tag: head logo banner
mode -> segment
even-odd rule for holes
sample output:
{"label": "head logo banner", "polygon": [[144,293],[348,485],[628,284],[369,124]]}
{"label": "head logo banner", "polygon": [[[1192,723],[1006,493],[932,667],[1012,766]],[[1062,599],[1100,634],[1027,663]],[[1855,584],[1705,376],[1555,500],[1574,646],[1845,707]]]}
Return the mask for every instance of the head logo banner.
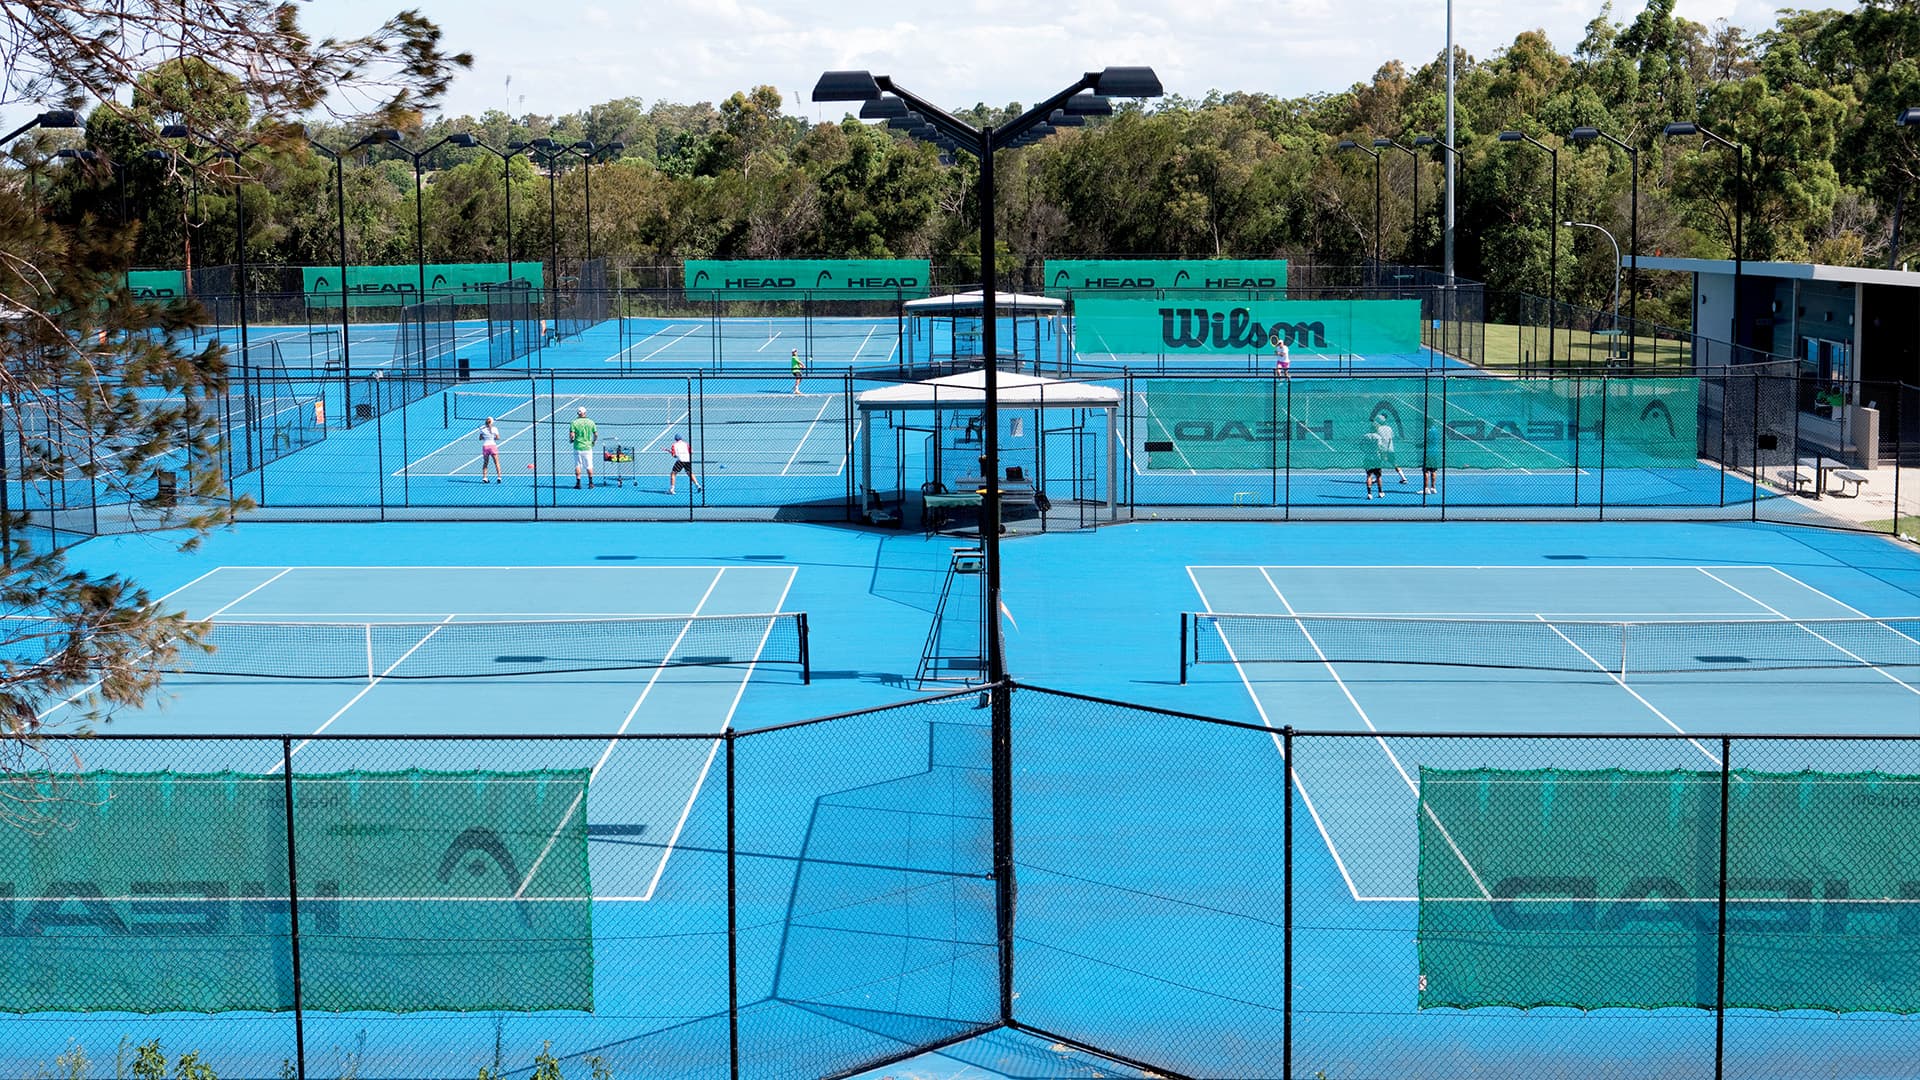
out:
{"label": "head logo banner", "polygon": [[[425,269],[427,297],[420,294],[420,269],[416,264],[348,267],[347,290],[351,307],[402,306],[420,302],[424,298],[448,296],[482,303],[490,291],[508,284],[509,276],[506,263],[428,264]],[[302,267],[303,286],[309,305],[319,307],[338,306],[341,292],[339,267]],[[544,281],[544,264],[517,261],[512,265],[511,285],[524,289],[539,289]]]}
{"label": "head logo banner", "polygon": [[1076,299],[1076,333],[1081,353],[1120,355],[1241,354],[1270,350],[1277,341],[1286,341],[1297,359],[1320,353],[1369,356],[1410,355],[1421,352],[1419,300],[1317,301],[1262,300],[1212,303],[1179,299],[1157,300],[1096,298]]}
{"label": "head logo banner", "polygon": [[[451,773],[413,771],[300,774],[292,786],[304,1007],[327,1012],[592,1010],[593,1006],[592,897],[587,854],[586,770]],[[288,817],[285,776],[241,773],[102,773],[39,776],[36,790],[62,826],[46,830],[0,828],[0,1012],[283,1012],[294,1008],[288,894]]]}
{"label": "head logo banner", "polygon": [[862,260],[688,260],[684,267],[684,292],[690,300],[921,298],[929,295],[930,261],[909,259],[870,259]]}
{"label": "head logo banner", "polygon": [[1276,298],[1283,296],[1287,281],[1287,260],[1136,260],[1048,260],[1044,265],[1045,287],[1048,296],[1095,293],[1111,296],[1160,296],[1167,290],[1233,292]]}
{"label": "head logo banner", "polygon": [[185,272],[176,270],[132,270],[127,275],[127,286],[134,300],[142,302],[163,302],[184,297],[187,293]]}

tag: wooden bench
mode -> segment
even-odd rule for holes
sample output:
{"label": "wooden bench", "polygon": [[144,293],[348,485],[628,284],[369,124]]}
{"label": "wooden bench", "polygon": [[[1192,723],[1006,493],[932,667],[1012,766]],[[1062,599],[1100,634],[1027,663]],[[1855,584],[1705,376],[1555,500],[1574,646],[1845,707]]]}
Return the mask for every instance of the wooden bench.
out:
{"label": "wooden bench", "polygon": [[1777,471],[1776,476],[1778,483],[1783,487],[1797,494],[1811,494],[1816,483],[1815,473],[1811,468],[1787,467]]}
{"label": "wooden bench", "polygon": [[1852,470],[1830,470],[1830,475],[1839,482],[1841,489],[1833,493],[1842,497],[1858,497],[1866,484],[1870,481],[1870,477],[1864,473]]}

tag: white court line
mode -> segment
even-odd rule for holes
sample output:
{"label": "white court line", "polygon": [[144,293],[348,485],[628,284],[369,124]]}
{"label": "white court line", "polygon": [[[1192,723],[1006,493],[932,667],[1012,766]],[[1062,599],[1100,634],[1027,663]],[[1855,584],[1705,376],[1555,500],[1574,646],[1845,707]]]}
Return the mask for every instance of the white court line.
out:
{"label": "white court line", "polygon": [[614,363],[623,362],[628,353],[644,344],[674,328],[676,324],[669,323],[653,333],[635,342],[606,360],[607,363]]}
{"label": "white court line", "polygon": [[365,686],[298,744],[292,747],[288,754],[267,771],[269,775],[278,771],[286,759],[299,752],[312,742],[311,736],[319,735],[370,692],[388,675],[396,669],[437,634],[439,629],[453,621],[454,617],[450,614],[378,675],[368,681]]}
{"label": "white court line", "polygon": [[[675,848],[693,807],[709,773],[714,759],[724,740],[716,739],[710,748],[707,758],[669,839],[654,875],[641,899],[650,901],[664,873],[667,862]],[[736,711],[773,627],[773,621],[769,621],[767,629],[763,634],[754,659],[747,667],[722,722],[721,733],[728,731]],[[788,580],[774,607],[775,612],[782,611],[797,573],[797,568],[792,568]]]}
{"label": "white court line", "polygon": [[[1870,663],[1863,658],[1807,626],[1801,625],[1803,631],[1911,693],[1920,696],[1920,688],[1897,677],[1883,668]],[[1698,567],[1699,571],[1720,584],[1785,620],[1788,616],[1756,597],[1733,585],[1704,567]]]}
{"label": "white court line", "polygon": [[773,335],[765,342],[761,346],[754,351],[758,352],[763,351],[774,343],[781,335],[780,331],[775,331]]}
{"label": "white court line", "polygon": [[1757,619],[1752,613],[1706,612],[1658,612],[1658,618],[1650,618],[1644,611],[1622,612],[1539,612],[1523,610],[1510,611],[1432,612],[1385,612],[1349,609],[1334,611],[1297,611],[1298,616],[1356,620],[1372,618],[1441,621],[1493,621],[1500,622],[1541,618],[1556,622],[1649,623],[1667,622],[1744,621],[1771,622],[1775,619]]}
{"label": "white court line", "polygon": [[691,336],[695,335],[701,329],[698,325],[679,336],[664,343],[645,356],[641,357],[639,361],[643,363],[654,356]]}
{"label": "white court line", "polygon": [[1687,741],[1718,767],[1722,761],[1626,682],[1625,679],[1600,662],[1587,651],[1541,616],[1535,615],[1559,637],[1631,696],[1677,733],[1687,737]]}
{"label": "white court line", "polygon": [[[294,567],[284,567],[276,574],[208,615],[205,619],[213,619],[289,573]],[[103,680],[96,680],[87,686],[36,715],[36,720],[44,720],[47,716],[92,692],[100,686]],[[230,567],[216,567],[185,585],[159,598],[164,600],[200,581],[215,572]]]}
{"label": "white court line", "polygon": [[[1256,569],[1307,569],[1325,572],[1353,569],[1412,569],[1434,571],[1453,571],[1499,569],[1576,570],[1651,570],[1692,571],[1702,569],[1698,566],[1677,564],[1595,564],[1579,562],[1563,563],[1493,564],[1462,565],[1458,564],[1237,564],[1201,565],[1193,568],[1206,569],[1251,570]],[[1777,569],[1767,565],[1764,569]]]}
{"label": "white court line", "polygon": [[[453,438],[411,462],[407,463],[388,475],[396,477],[405,475],[422,463],[476,437],[479,429],[477,424],[473,424],[467,433]],[[518,422],[524,425],[510,435],[502,437],[496,445],[503,445],[524,434],[535,431],[543,419],[537,415]],[[464,462],[443,474],[425,473],[421,475],[460,475],[464,468],[478,461],[481,455],[472,455]],[[578,396],[569,399],[568,404],[557,406],[546,415],[545,420],[550,421],[561,411],[577,402]],[[509,412],[533,405],[533,401],[529,400],[514,406]],[[504,413],[495,419],[506,420],[508,416]]]}
{"label": "white court line", "polygon": [[[281,611],[251,612],[227,618],[227,623],[242,622],[306,621],[351,623],[356,624],[383,619],[398,621],[436,621],[450,615],[443,609],[430,612],[397,612]],[[450,613],[454,618],[505,621],[561,620],[572,623],[582,620],[624,620],[636,618],[668,619],[686,617],[680,612],[623,612],[585,613],[579,611],[549,612],[522,611],[496,612],[461,611]]]}
{"label": "white court line", "polygon": [[[851,467],[851,457],[860,436],[865,419],[857,419],[849,436],[844,451],[841,463],[830,474],[807,474],[811,475],[824,475],[837,476]],[[753,474],[736,474],[736,476]]]}
{"label": "white court line", "polygon": [[[1757,568],[1769,570],[1785,578],[1791,583],[1835,604],[1856,616],[1862,618],[1886,618],[1886,616],[1870,616],[1862,610],[1844,602],[1782,570],[1775,566],[1769,565]],[[1920,645],[1920,640],[1896,630],[1893,632]]]}
{"label": "white court line", "polygon": [[[623,572],[658,570],[690,570],[711,571],[716,568],[711,564],[653,564],[630,566],[587,564],[527,564],[505,565],[467,564],[453,566],[431,564],[399,565],[303,564],[295,569],[306,570],[350,570],[354,571],[389,570],[417,573],[422,570],[447,571],[479,570],[494,571],[531,571],[576,570]],[[269,565],[249,565],[235,564],[220,569],[277,569]]]}
{"label": "white court line", "polygon": [[856,363],[864,349],[878,330],[877,325],[868,330],[867,334],[858,347],[848,363]]}
{"label": "white court line", "polygon": [[[1270,737],[1281,757],[1293,785],[1299,794],[1350,892],[1356,901],[1361,898],[1351,875],[1297,772],[1286,758],[1285,747],[1281,731],[1273,730]],[[1261,699],[1223,632],[1221,638],[1235,669],[1250,697],[1263,725],[1270,729],[1274,727]],[[1212,608],[1205,590],[1194,575],[1192,566],[1187,572],[1204,608],[1211,614]]]}
{"label": "white court line", "polygon": [[[1172,441],[1181,459],[1187,463],[1189,475],[1197,475],[1198,470],[1194,467],[1190,459],[1186,454],[1180,442],[1154,412],[1144,392],[1137,392],[1136,396],[1140,399],[1140,403],[1146,410],[1150,424],[1158,427],[1167,440]],[[1135,469],[1137,474],[1144,475],[1146,471],[1136,458]]]}
{"label": "white court line", "polygon": [[[1356,713],[1369,730],[1375,732],[1375,741],[1412,792],[1422,811],[1433,823],[1486,899],[1492,900],[1491,893],[1447,829],[1421,797],[1417,785],[1411,778],[1400,761],[1378,732],[1377,728],[1311,634],[1306,631],[1304,624],[1296,624]],[[1270,576],[1263,567],[1261,574],[1290,616],[1295,614],[1291,606]]]}
{"label": "white court line", "polygon": [[803,434],[802,439],[798,441],[792,453],[781,470],[780,475],[786,476],[824,415],[828,407],[833,401],[833,397],[824,397],[820,410]]}
{"label": "white court line", "polygon": [[[522,895],[557,842],[561,834],[588,794],[594,781],[621,742],[617,737],[611,740],[590,771],[588,784],[577,793],[538,856],[530,866],[514,896]],[[661,664],[654,668],[646,683],[615,734],[623,736],[668,665],[670,659],[694,624],[690,617],[661,658]],[[698,616],[723,577],[726,567],[717,570],[691,615]]]}

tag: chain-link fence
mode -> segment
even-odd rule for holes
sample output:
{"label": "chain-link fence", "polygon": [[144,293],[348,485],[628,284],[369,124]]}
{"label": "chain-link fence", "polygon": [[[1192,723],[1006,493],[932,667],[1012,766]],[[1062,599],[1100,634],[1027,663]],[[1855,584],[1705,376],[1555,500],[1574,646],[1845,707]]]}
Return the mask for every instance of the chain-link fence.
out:
{"label": "chain-link fence", "polygon": [[547,1052],[571,1075],[800,1078],[843,1074],[999,1025],[986,713],[968,693],[758,732],[694,736],[438,738],[54,738],[8,773],[7,826],[0,831],[0,1011],[0,1076],[31,1077],[82,1051],[93,1075],[152,1038],[176,1054],[195,1050],[220,1076],[514,1076]]}
{"label": "chain-link fence", "polygon": [[[1132,519],[1609,519],[1774,521],[1913,536],[1920,391],[1898,384],[1820,385],[1784,362],[1689,375],[1553,375],[1497,377],[1439,370],[1405,373],[1125,373],[1075,381],[1004,373],[999,438],[1010,523],[1048,531]],[[251,497],[260,516],[288,520],[468,519],[763,520],[939,527],[972,520],[949,505],[983,486],[984,398],[967,376],[912,384],[860,369],[716,372],[489,370],[468,363],[441,301],[406,315],[405,361],[353,375],[286,365],[272,340],[251,345],[242,375],[218,405],[227,436],[219,458],[233,494]],[[5,504],[80,535],[160,526],[166,507],[118,505],[75,466],[56,473],[10,468]],[[4,429],[10,460],[30,460],[51,414],[17,406]],[[181,461],[140,482],[192,491],[192,463]],[[71,464],[105,453],[83,445],[64,453]],[[676,443],[689,463],[675,478]]]}
{"label": "chain-link fence", "polygon": [[1224,721],[1023,686],[1000,686],[767,729],[706,735],[518,737],[104,737],[48,740],[8,773],[9,821],[0,834],[0,1074],[104,1075],[115,1054],[153,1039],[231,1076],[519,1074],[549,1054],[567,1076],[843,1077],[1007,1025],[1173,1076],[1209,1077],[1896,1076],[1920,1053],[1920,988],[1910,956],[1920,899],[1910,868],[1920,860],[1920,737],[1334,733]]}

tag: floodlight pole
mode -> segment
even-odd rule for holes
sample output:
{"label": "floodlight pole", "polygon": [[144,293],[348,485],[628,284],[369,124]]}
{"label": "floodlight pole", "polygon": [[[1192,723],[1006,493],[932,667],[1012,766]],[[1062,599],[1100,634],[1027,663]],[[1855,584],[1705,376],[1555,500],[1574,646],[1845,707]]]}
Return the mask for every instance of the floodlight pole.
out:
{"label": "floodlight pole", "polygon": [[345,157],[370,143],[370,138],[365,138],[342,150],[335,150],[307,136],[308,144],[335,163],[336,199],[340,271],[340,305],[342,376],[342,409],[344,426],[350,429],[353,425],[352,376],[350,353],[351,338],[349,304],[347,232],[344,211],[344,177]]}
{"label": "floodlight pole", "polygon": [[979,158],[982,167],[977,192],[980,223],[983,365],[983,488],[980,535],[985,574],[983,630],[992,713],[993,876],[995,884],[1000,1018],[1005,1023],[1013,1022],[1014,928],[1014,879],[1012,809],[1011,688],[1007,686],[1001,631],[1000,492],[997,327],[997,268],[995,262],[994,151],[1016,145],[1022,136],[1037,130],[1053,112],[1085,89],[1107,96],[1156,97],[1164,93],[1157,77],[1148,68],[1112,68],[1088,73],[1066,89],[1002,125],[975,128],[928,101],[895,85],[889,77],[860,72],[827,72],[815,87],[814,100],[874,101],[889,93],[907,103],[927,124]]}
{"label": "floodlight pole", "polygon": [[546,274],[551,275],[551,285],[547,285],[547,280],[543,275],[543,290],[545,295],[548,320],[557,324],[557,296],[560,277],[557,249],[557,206],[556,179],[558,160],[566,151],[549,137],[530,141],[531,155],[545,164],[549,183],[550,218],[549,224],[550,262]]}
{"label": "floodlight pole", "polygon": [[1610,231],[1598,224],[1568,220],[1561,223],[1564,227],[1592,229],[1607,237],[1614,253],[1614,281],[1612,301],[1612,323],[1615,330],[1619,330],[1620,266],[1621,261],[1620,250],[1617,240]]}
{"label": "floodlight pole", "polygon": [[1549,154],[1551,162],[1550,199],[1551,207],[1549,285],[1547,292],[1549,324],[1548,366],[1550,373],[1554,366],[1556,351],[1557,311],[1557,242],[1560,218],[1558,207],[1558,148],[1551,147],[1520,131],[1503,131],[1496,138],[1503,142],[1523,142]]}
{"label": "floodlight pole", "polygon": [[1373,159],[1375,196],[1374,203],[1373,242],[1373,272],[1377,279],[1381,255],[1381,199],[1380,152],[1352,140],[1341,140],[1335,147],[1336,152],[1352,150],[1367,154]]}
{"label": "floodlight pole", "polygon": [[1665,137],[1680,137],[1698,135],[1705,142],[1717,143],[1732,152],[1736,165],[1736,181],[1733,248],[1734,272],[1732,311],[1731,355],[1734,363],[1739,363],[1743,325],[1741,320],[1743,269],[1743,242],[1742,229],[1747,185],[1744,168],[1745,147],[1714,133],[1694,122],[1677,122],[1667,124],[1662,131]]}
{"label": "floodlight pole", "polygon": [[1638,148],[1610,134],[1595,128],[1580,127],[1573,130],[1568,137],[1576,141],[1599,138],[1625,151],[1629,158],[1631,179],[1630,204],[1630,238],[1628,252],[1630,266],[1628,304],[1629,322],[1635,325],[1626,337],[1630,365],[1637,356],[1637,297],[1640,287],[1638,268]]}
{"label": "floodlight pole", "polygon": [[897,86],[887,75],[873,77],[880,91],[897,96],[935,128],[944,132],[979,159],[981,172],[977,187],[980,221],[984,414],[982,450],[986,463],[980,522],[982,552],[986,578],[986,623],[984,636],[988,681],[998,683],[1006,678],[1000,622],[1002,577],[999,544],[1001,525],[997,329],[997,296],[994,153],[1046,120],[1055,109],[1063,108],[1070,97],[1098,86],[1101,72],[1090,72],[1071,86],[999,127],[974,128],[931,102]]}
{"label": "floodlight pole", "polygon": [[505,249],[507,272],[507,284],[510,289],[513,283],[513,262],[511,199],[511,158],[529,152],[525,144],[510,142],[503,151],[475,139],[475,145],[493,154],[502,161],[505,202]]}
{"label": "floodlight pole", "polygon": [[1419,191],[1420,155],[1410,148],[1391,138],[1375,139],[1375,147],[1396,149],[1409,155],[1412,160],[1412,213],[1410,219],[1408,246],[1409,251],[1418,259],[1417,232],[1420,203],[1418,196]]}

